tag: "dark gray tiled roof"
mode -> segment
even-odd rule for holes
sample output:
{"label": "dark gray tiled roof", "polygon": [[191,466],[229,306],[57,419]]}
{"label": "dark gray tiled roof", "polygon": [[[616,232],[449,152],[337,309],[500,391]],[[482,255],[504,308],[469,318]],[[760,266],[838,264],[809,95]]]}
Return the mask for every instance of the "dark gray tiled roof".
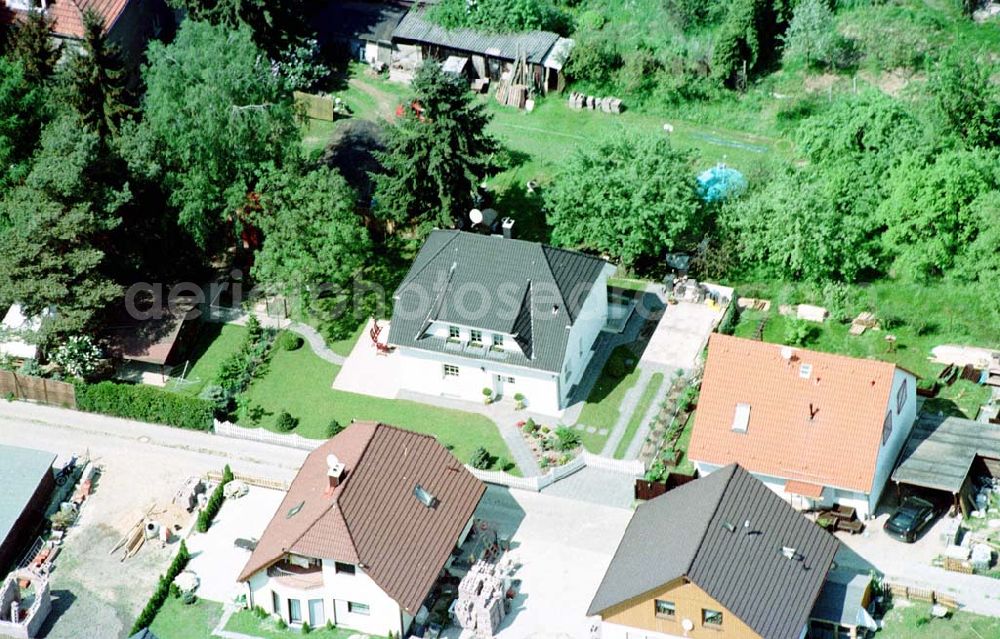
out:
{"label": "dark gray tiled roof", "polygon": [[918,417],[891,478],[896,483],[902,483],[945,491],[955,494],[961,491],[977,456],[992,458],[1000,457],[1000,426],[966,419],[923,412]]}
{"label": "dark gray tiled roof", "polygon": [[328,0],[318,12],[312,22],[321,41],[352,39],[359,39],[369,41],[390,41],[394,31],[406,13],[406,9],[397,5],[354,1]]}
{"label": "dark gray tiled roof", "polygon": [[[840,542],[802,516],[766,486],[737,465],[731,465],[639,506],[628,527],[587,614],[596,614],[685,576],[765,639],[798,639],[821,588]],[[787,559],[782,547],[794,548],[796,559]]]}
{"label": "dark gray tiled roof", "polygon": [[[449,353],[473,359],[494,359],[508,364],[561,373],[570,328],[579,315],[584,302],[607,263],[599,258],[531,242],[450,230],[437,230],[430,233],[398,291],[389,334],[389,344]],[[513,335],[524,353],[494,353],[449,343],[439,338],[422,336],[432,320]]]}
{"label": "dark gray tiled roof", "polygon": [[559,39],[558,34],[544,31],[535,31],[505,34],[485,32],[466,28],[456,29],[446,29],[425,18],[425,8],[413,8],[403,18],[393,33],[393,41],[402,40],[436,45],[462,51],[504,59],[513,61],[523,54],[529,63],[540,64],[548,53]]}

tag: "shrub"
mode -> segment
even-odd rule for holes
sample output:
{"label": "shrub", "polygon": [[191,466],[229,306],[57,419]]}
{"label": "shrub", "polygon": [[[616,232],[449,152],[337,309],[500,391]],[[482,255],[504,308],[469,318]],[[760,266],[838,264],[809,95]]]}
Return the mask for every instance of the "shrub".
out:
{"label": "shrub", "polygon": [[539,427],[533,419],[529,417],[526,421],[523,428],[523,432],[532,435],[538,431]]}
{"label": "shrub", "polygon": [[275,420],[275,427],[278,432],[289,432],[297,427],[299,420],[286,411],[283,411],[278,414]]}
{"label": "shrub", "polygon": [[499,470],[506,472],[511,470],[515,467],[514,463],[505,457],[499,457],[496,462],[496,465]]}
{"label": "shrub", "polygon": [[344,428],[337,419],[332,419],[327,425],[325,431],[325,435],[327,438],[331,438],[335,436],[344,430]]}
{"label": "shrub", "polygon": [[263,620],[269,616],[266,610],[260,605],[255,605],[252,611],[253,615],[259,619]]}
{"label": "shrub", "polygon": [[483,447],[478,447],[471,456],[470,461],[470,465],[474,468],[482,470],[489,469],[493,462],[493,459],[489,452]]}
{"label": "shrub", "polygon": [[264,329],[252,314],[247,322],[247,334],[239,349],[221,363],[215,380],[224,390],[228,397],[234,397],[245,390],[253,379],[261,375],[266,369],[266,364],[269,359],[276,331],[269,329]]}
{"label": "shrub", "polygon": [[293,351],[302,347],[304,343],[303,337],[291,332],[284,332],[281,337],[281,347],[287,351]]}
{"label": "shrub", "polygon": [[336,629],[336,625],[334,624],[332,620],[328,619],[326,623],[326,628],[329,632]]}
{"label": "shrub", "polygon": [[288,628],[287,624],[284,620],[284,619],[279,617],[276,622],[276,626],[278,630],[285,630]]}
{"label": "shrub", "polygon": [[189,552],[183,539],[179,546],[178,551],[171,562],[165,575],[161,575],[155,590],[135,622],[129,634],[135,634],[150,626],[171,591],[170,587],[176,578],[186,567],[190,559]]}
{"label": "shrub", "polygon": [[69,337],[67,341],[56,348],[51,355],[52,361],[60,366],[65,373],[73,377],[84,379],[89,377],[95,373],[100,363],[102,356],[100,349],[94,343],[93,338],[87,335]]}
{"label": "shrub", "polygon": [[789,345],[800,346],[805,346],[813,342],[818,337],[819,329],[808,321],[790,318],[787,321],[784,334],[784,343]]}
{"label": "shrub", "polygon": [[147,422],[156,423],[196,430],[211,430],[213,423],[214,405],[206,400],[169,392],[153,386],[124,384],[105,381],[97,384],[77,383],[76,388],[77,406],[80,410]]}
{"label": "shrub", "polygon": [[560,426],[555,430],[556,442],[556,448],[560,451],[570,451],[578,447],[581,443],[582,439],[580,433],[576,430],[564,426]]}
{"label": "shrub", "polygon": [[224,501],[224,488],[226,484],[233,480],[233,473],[228,464],[223,469],[222,480],[211,494],[205,507],[199,514],[197,519],[196,528],[199,532],[204,533],[208,531],[213,521]]}
{"label": "shrub", "polygon": [[309,624],[309,623],[304,621],[302,624],[301,629],[301,633],[304,634],[309,634],[312,630],[312,629]]}
{"label": "shrub", "polygon": [[177,584],[172,582],[169,587],[168,592],[170,597],[175,599],[180,598],[181,594],[180,588]]}

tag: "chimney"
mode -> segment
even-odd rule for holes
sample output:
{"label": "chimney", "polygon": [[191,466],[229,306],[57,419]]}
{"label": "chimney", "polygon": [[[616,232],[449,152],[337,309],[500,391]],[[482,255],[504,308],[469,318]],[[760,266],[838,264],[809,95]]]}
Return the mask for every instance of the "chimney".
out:
{"label": "chimney", "polygon": [[504,239],[512,239],[512,230],[514,223],[513,219],[509,217],[504,217],[502,220],[502,231]]}
{"label": "chimney", "polygon": [[328,476],[328,492],[331,492],[339,486],[343,478],[345,468],[344,464],[340,462],[336,455],[332,454],[327,456]]}

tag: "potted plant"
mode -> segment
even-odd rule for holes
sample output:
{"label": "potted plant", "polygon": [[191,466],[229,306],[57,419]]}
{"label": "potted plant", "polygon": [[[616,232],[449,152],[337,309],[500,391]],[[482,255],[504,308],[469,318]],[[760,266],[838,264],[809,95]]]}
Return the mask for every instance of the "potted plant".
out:
{"label": "potted plant", "polygon": [[515,405],[515,409],[520,410],[525,409],[525,398],[523,394],[518,392],[514,394]]}
{"label": "potted plant", "polygon": [[482,389],[482,393],[484,397],[484,404],[488,405],[492,403],[493,399],[493,390],[487,386]]}

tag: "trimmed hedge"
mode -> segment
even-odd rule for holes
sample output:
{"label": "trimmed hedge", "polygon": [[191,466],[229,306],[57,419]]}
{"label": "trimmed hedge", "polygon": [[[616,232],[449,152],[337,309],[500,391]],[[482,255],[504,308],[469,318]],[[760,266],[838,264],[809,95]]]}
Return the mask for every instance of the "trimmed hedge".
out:
{"label": "trimmed hedge", "polygon": [[228,464],[224,468],[221,482],[219,484],[210,496],[205,507],[199,514],[197,519],[196,528],[198,532],[203,533],[207,532],[224,501],[224,487],[235,478]]}
{"label": "trimmed hedge", "polygon": [[213,403],[204,399],[191,397],[167,391],[153,386],[126,384],[105,381],[97,384],[78,383],[76,387],[77,406],[81,410],[141,421],[156,423],[194,430],[211,430],[213,425],[214,409]]}
{"label": "trimmed hedge", "polygon": [[177,553],[168,568],[166,575],[162,575],[155,590],[132,627],[128,635],[133,635],[150,626],[170,593],[170,587],[174,580],[186,567],[190,559],[189,552],[184,541],[182,539]]}

